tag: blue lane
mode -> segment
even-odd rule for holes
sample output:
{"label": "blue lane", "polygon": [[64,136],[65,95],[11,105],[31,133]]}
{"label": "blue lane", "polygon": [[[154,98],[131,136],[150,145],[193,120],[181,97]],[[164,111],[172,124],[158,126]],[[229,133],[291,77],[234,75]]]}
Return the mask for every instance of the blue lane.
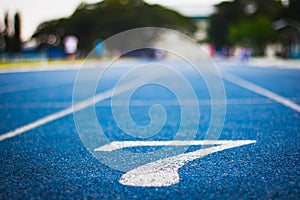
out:
{"label": "blue lane", "polygon": [[[257,140],[256,144],[235,148],[212,154],[190,162],[180,169],[180,183],[167,187],[156,187],[150,188],[125,186],[118,183],[119,179],[124,173],[110,168],[100,162],[89,153],[80,140],[72,116],[70,115],[37,128],[18,136],[1,142],[0,149],[1,156],[0,189],[0,199],[56,199],[60,198],[69,199],[79,198],[106,199],[210,199],[298,199],[300,195],[300,167],[299,163],[300,155],[300,114],[275,102],[268,102],[266,98],[244,89],[231,83],[224,81],[228,99],[235,99],[236,103],[228,104],[225,123],[220,139],[225,140]],[[1,134],[71,105],[72,97],[72,86],[77,72],[71,71],[58,71],[56,72],[40,72],[16,74],[1,74],[0,84],[3,86],[29,80],[32,85],[38,84],[42,87],[29,90],[1,93],[0,103],[1,107],[0,120],[0,126]],[[229,71],[252,82],[267,88],[286,97],[300,97],[299,81],[300,75],[297,70],[289,70],[246,68],[235,69]],[[147,106],[140,106],[131,105],[130,110],[133,119],[140,125],[144,125],[149,122],[148,111],[151,103],[175,99],[174,95],[163,88],[155,86],[144,88],[134,94],[132,100],[142,100],[148,102]],[[129,140],[134,138],[121,131],[114,122],[109,100],[97,103],[96,112],[103,130],[111,140]],[[180,107],[176,105],[166,105],[166,110],[169,115],[165,125],[160,134],[153,136],[150,140],[159,140],[172,139],[177,130],[180,119]],[[201,114],[199,129],[195,139],[203,139],[209,123],[211,114],[210,105],[200,105]],[[199,99],[207,99],[208,95],[204,85],[191,77],[191,81]],[[112,76],[108,76],[109,83],[100,86],[97,91],[102,91],[113,86],[113,81],[128,69],[117,69]],[[284,86],[278,84],[274,85],[271,81],[275,77],[289,84]],[[261,103],[243,103],[242,99],[260,99]]]}

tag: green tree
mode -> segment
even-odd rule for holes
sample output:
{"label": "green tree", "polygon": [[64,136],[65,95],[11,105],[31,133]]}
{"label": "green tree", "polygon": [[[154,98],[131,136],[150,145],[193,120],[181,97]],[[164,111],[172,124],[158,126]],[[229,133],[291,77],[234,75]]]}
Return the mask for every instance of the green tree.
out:
{"label": "green tree", "polygon": [[[231,2],[223,2],[217,5],[216,6],[216,12],[211,16],[210,21],[210,25],[208,30],[208,34],[210,42],[216,46],[217,48],[221,48],[225,46],[229,46],[234,44],[243,42],[246,37],[253,40],[259,37],[255,36],[248,37],[250,36],[248,32],[243,29],[250,28],[250,26],[256,30],[247,30],[253,32],[258,31],[261,35],[265,34],[262,30],[252,27],[254,24],[259,25],[263,23],[267,24],[265,21],[271,21],[277,16],[282,7],[279,1],[273,0],[235,0]],[[260,36],[258,42],[260,47],[262,43],[266,43],[268,41],[261,42],[260,39],[267,39],[267,37]],[[271,26],[268,22],[268,31],[266,34],[270,33]],[[273,34],[269,34],[269,36],[274,36]],[[255,20],[259,20],[258,22],[254,22]],[[246,34],[244,37],[241,35]],[[243,23],[247,23],[244,26]],[[243,30],[240,31],[241,27]]]}
{"label": "green tree", "polygon": [[300,7],[300,1],[298,0],[290,0],[289,3],[289,5],[280,12],[279,17],[280,18],[286,18],[294,20],[298,22],[299,24],[300,22],[300,11],[299,13]]}
{"label": "green tree", "polygon": [[103,40],[113,35],[129,29],[149,26],[153,26],[177,29],[182,32],[192,35],[197,29],[194,21],[187,17],[185,17],[174,11],[163,7],[159,5],[150,5],[140,0],[123,1],[121,0],[105,0],[95,4],[86,4],[84,3],[80,4],[71,16],[67,18],[63,18],[45,22],[39,25],[33,37],[39,41],[41,45],[47,44],[47,38],[51,35],[55,35],[58,39],[57,41],[62,40],[63,37],[70,34],[75,35],[79,38],[79,48],[84,52],[89,52],[93,46],[94,41],[100,38]]}
{"label": "green tree", "polygon": [[258,17],[243,20],[238,23],[234,25],[230,26],[229,35],[230,40],[231,44],[236,45],[243,45],[250,46],[254,49],[254,54],[259,56],[264,55],[264,50],[267,44],[271,42],[274,42],[277,36],[277,32],[272,28],[272,21],[269,19],[265,17],[261,16],[256,16]]}
{"label": "green tree", "polygon": [[14,29],[13,44],[14,42],[13,47],[13,51],[16,52],[16,53],[21,51],[21,44],[22,46],[21,37],[21,23],[20,14],[18,13],[16,13],[14,19]]}
{"label": "green tree", "polygon": [[5,27],[4,29],[4,33],[5,47],[5,51],[11,53],[13,52],[13,41],[10,28],[10,23],[9,16],[8,12],[5,13],[4,22]]}
{"label": "green tree", "polygon": [[21,40],[21,23],[20,14],[18,13],[16,13],[14,17],[14,21],[9,20],[9,16],[7,12],[5,15],[5,29],[3,35],[4,35],[5,47],[5,51],[9,53],[19,53],[21,50],[22,41]]}
{"label": "green tree", "polygon": [[278,31],[280,36],[280,42],[283,47],[281,51],[282,52],[277,52],[279,56],[282,56],[288,58],[290,57],[295,58],[299,58],[300,56],[300,11],[299,13],[300,5],[300,1],[298,0],[290,0],[288,6],[287,6],[279,13],[278,18],[274,24],[274,29],[275,27]]}
{"label": "green tree", "polygon": [[243,17],[244,14],[242,13],[240,7],[236,1],[234,2],[223,2],[215,6],[216,7],[216,11],[210,18],[210,25],[208,29],[208,34],[210,42],[212,42],[217,48],[221,48],[230,44],[228,37],[229,28],[230,24],[234,23],[239,20],[238,19]]}

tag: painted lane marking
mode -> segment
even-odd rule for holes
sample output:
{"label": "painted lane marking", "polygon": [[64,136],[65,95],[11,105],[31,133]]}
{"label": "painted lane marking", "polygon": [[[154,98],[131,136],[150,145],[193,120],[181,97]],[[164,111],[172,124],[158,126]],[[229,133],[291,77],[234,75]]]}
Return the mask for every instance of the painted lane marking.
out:
{"label": "painted lane marking", "polygon": [[9,138],[14,137],[28,131],[48,123],[58,119],[66,116],[72,113],[83,109],[92,105],[97,102],[107,98],[111,97],[112,93],[112,89],[107,91],[99,94],[95,96],[95,98],[92,97],[72,106],[60,111],[47,116],[39,119],[33,122],[18,128],[14,130],[1,135],[0,136],[0,141],[2,141]]}
{"label": "painted lane marking", "polygon": [[219,145],[194,151],[162,159],[146,164],[134,169],[127,172],[120,178],[119,183],[129,186],[144,187],[155,187],[170,186],[176,184],[180,181],[178,170],[187,163],[210,154],[228,149],[237,147],[256,143],[256,140],[206,140],[182,141],[176,140],[178,141],[125,141],[121,142],[119,141],[111,143],[95,149],[95,151],[112,151],[123,148],[141,146],[163,146],[168,145],[168,146],[203,145]]}
{"label": "painted lane marking", "polygon": [[[64,101],[60,102],[34,102],[12,103],[0,103],[0,109],[9,109],[28,108],[32,109],[37,108],[58,108],[63,109],[69,107],[73,103],[70,101]],[[173,106],[188,105],[192,106],[197,105],[188,100],[182,100],[180,105],[177,100],[152,100],[154,101],[144,100],[131,100],[129,107],[138,107],[149,106],[153,105],[153,102],[158,102],[166,106]],[[246,105],[267,104],[278,104],[274,100],[267,98],[263,97],[261,98],[238,98],[226,99],[226,105]],[[224,99],[217,99],[212,102],[210,99],[198,99],[198,105],[202,106],[206,106],[223,104]],[[112,102],[103,100],[100,105],[98,102],[95,106],[98,107],[110,107]],[[119,101],[114,101],[114,106],[125,106],[128,104],[124,101]],[[300,101],[300,97],[291,97],[290,99],[293,101]]]}
{"label": "painted lane marking", "polygon": [[240,86],[244,88],[254,92],[261,95],[269,98],[281,104],[298,112],[300,112],[300,105],[297,104],[288,99],[273,92],[255,84],[238,77],[232,74],[227,72],[222,74],[223,78],[230,82]]}
{"label": "painted lane marking", "polygon": [[20,84],[11,84],[3,86],[0,87],[0,94],[3,94],[17,92],[27,91],[29,90],[40,89],[45,88],[45,87],[38,85],[32,85],[32,83],[22,82],[18,83]]}
{"label": "painted lane marking", "polygon": [[0,141],[2,141],[12,137],[14,137],[28,131],[48,123],[78,111],[84,109],[97,103],[101,101],[111,97],[122,93],[134,88],[138,85],[142,84],[146,82],[162,75],[164,74],[151,73],[153,74],[148,74],[147,77],[138,78],[133,81],[127,83],[123,85],[113,88],[101,93],[94,96],[86,99],[67,108],[60,111],[44,117],[26,125],[20,127],[12,131],[0,135]]}
{"label": "painted lane marking", "polygon": [[[32,109],[35,108],[66,108],[73,104],[72,103],[71,101],[63,101],[61,102],[33,102],[11,103],[0,103],[0,109],[7,109],[28,108]],[[193,106],[197,104],[191,103],[191,100],[182,100],[180,105],[178,101],[174,100],[159,100],[155,101],[155,100],[151,101],[147,100],[131,100],[130,103],[129,107],[138,107],[149,106],[153,105],[153,101],[157,102],[158,101],[162,104],[168,106],[190,105]],[[226,105],[232,105],[247,104],[245,105],[252,104],[271,104],[276,102],[266,98],[257,98],[253,99],[247,98],[243,98],[241,99],[226,99]],[[212,103],[210,99],[198,99],[198,105],[208,105],[208,106],[213,104],[218,105],[223,103],[225,99],[215,100]],[[97,104],[94,106],[99,107],[110,107],[112,102],[108,101],[102,101],[101,104]],[[116,100],[115,102],[114,100],[114,106],[125,106],[128,104],[124,101],[120,101]],[[295,99],[299,101],[300,101],[300,98],[292,98]]]}
{"label": "painted lane marking", "polygon": [[9,84],[4,86],[0,86],[0,94],[4,94],[11,93],[28,91],[32,90],[45,89],[54,88],[60,86],[72,85],[72,83],[68,82],[57,82],[56,84],[52,85],[48,85],[48,83],[47,83],[44,85],[37,84],[33,85],[32,82],[33,81],[29,82],[26,80],[27,81],[22,81],[15,84]]}
{"label": "painted lane marking", "polygon": [[229,144],[232,142],[254,142],[251,140],[240,140],[242,141],[234,140],[185,140],[173,140],[169,141],[114,141],[105,145],[95,149],[94,151],[111,151],[118,150],[123,148],[136,147],[147,147],[152,146],[150,147],[157,146],[182,146],[203,145],[224,145]]}

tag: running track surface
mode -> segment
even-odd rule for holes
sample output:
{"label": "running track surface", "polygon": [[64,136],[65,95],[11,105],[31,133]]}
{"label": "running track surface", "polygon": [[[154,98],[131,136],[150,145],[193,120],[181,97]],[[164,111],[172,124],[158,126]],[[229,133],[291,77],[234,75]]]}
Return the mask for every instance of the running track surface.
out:
{"label": "running track surface", "polygon": [[[71,69],[4,73],[0,73],[0,155],[0,199],[300,199],[300,70],[270,67],[260,68],[239,63],[216,61],[224,82],[227,103],[225,122],[219,140],[247,140],[256,142],[249,144],[213,153],[186,163],[178,170],[179,182],[166,186],[137,186],[122,184],[121,178],[125,172],[116,170],[104,164],[91,155],[82,142],[75,125],[72,110],[59,116],[55,115],[72,107],[72,94],[78,70]],[[180,115],[180,105],[174,101],[175,97],[172,92],[156,85],[150,85],[135,92],[131,99],[130,113],[133,120],[141,126],[149,123],[148,109],[154,103],[164,103],[168,118],[161,132],[146,140],[157,141],[172,140],[178,128]],[[203,140],[208,127],[211,115],[211,101],[205,83],[183,69],[199,100],[200,120],[195,140]],[[132,136],[124,133],[114,121],[109,97],[96,103],[95,108],[99,123],[110,141],[128,141],[137,140]],[[129,62],[112,69],[103,79],[96,93],[101,94],[111,89],[122,74],[138,63]],[[146,151],[144,146],[126,149],[137,154]],[[57,118],[47,120],[42,123],[33,124],[54,114]],[[196,151],[199,146],[192,146],[187,152]],[[96,131],[87,123],[86,131]],[[180,63],[172,62],[173,66],[180,69]],[[153,151],[159,150],[158,146],[149,148]]]}

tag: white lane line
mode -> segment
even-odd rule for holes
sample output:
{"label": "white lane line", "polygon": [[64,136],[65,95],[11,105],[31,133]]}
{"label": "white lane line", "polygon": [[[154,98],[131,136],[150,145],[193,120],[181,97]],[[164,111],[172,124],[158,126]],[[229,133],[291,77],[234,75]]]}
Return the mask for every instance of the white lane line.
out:
{"label": "white lane line", "polygon": [[[186,141],[132,141],[114,142],[96,149],[104,151],[109,151],[116,150],[116,148],[121,148],[139,146],[150,146],[173,145],[177,146],[179,145],[183,146],[188,145],[219,145],[214,147],[205,148],[191,152],[186,153],[175,156],[170,157],[146,164],[134,169],[129,171],[122,176],[119,181],[122,185],[141,187],[156,187],[169,186],[178,183],[180,179],[178,172],[179,169],[187,163],[194,160],[216,152],[222,151],[228,149],[237,147],[256,143],[257,142],[254,140],[204,140]],[[115,145],[113,147],[110,145]]]}
{"label": "white lane line", "polygon": [[[134,100],[130,100],[130,104],[129,105],[130,107],[149,106],[153,105],[154,103],[158,103],[163,105],[166,106],[178,106],[182,105],[189,106],[197,106],[195,105],[203,106],[220,105],[224,104],[224,99],[214,99],[213,101],[210,99],[198,99],[198,103],[196,105],[194,100],[185,99],[181,100],[181,103],[178,102],[177,99],[173,99],[163,100],[159,99],[155,100],[155,99],[151,100],[147,99],[136,99]],[[240,98],[226,99],[226,105],[246,105],[265,104],[273,104],[278,103],[273,100],[268,98],[263,97],[261,98]],[[114,106],[128,106],[127,102],[115,100],[114,102]],[[100,102],[102,103],[95,106],[100,107],[104,107],[111,106],[111,102],[107,101],[108,102]],[[294,97],[290,98],[296,101],[300,101],[300,98],[296,97]],[[1,109],[1,105],[0,103],[0,107]]]}
{"label": "white lane line", "polygon": [[[202,106],[219,105],[224,103],[224,99],[215,99],[213,102],[209,99],[198,99],[198,104],[196,104],[191,100],[185,99],[181,101],[181,105],[176,99],[165,100],[155,99],[151,100],[147,99],[137,99],[135,100],[130,100],[129,107],[139,107],[150,106],[155,103],[159,103],[165,106],[178,106],[182,105],[193,106],[199,105]],[[69,107],[73,103],[70,101],[65,101],[61,102],[34,102],[12,103],[0,103],[0,109],[17,109],[28,108],[32,109],[41,108],[61,108],[61,109]],[[273,104],[278,103],[273,100],[268,98],[263,97],[261,98],[238,98],[226,99],[226,105],[245,105],[266,104]],[[111,107],[111,100],[104,100],[94,106],[99,107]],[[114,100],[114,106],[126,106],[129,104],[125,101],[121,100]],[[290,99],[293,101],[300,101],[300,97],[292,97],[288,99]]]}
{"label": "white lane line", "polygon": [[298,112],[300,112],[300,105],[297,104],[288,99],[273,92],[255,84],[245,80],[227,72],[222,74],[223,78],[235,84],[254,92],[261,95],[269,98],[273,100],[286,106],[287,107],[292,109]]}
{"label": "white lane line", "polygon": [[[97,102],[110,97],[112,96],[112,89],[107,91],[99,94],[94,97],[85,100],[79,103],[69,107],[63,110],[47,116],[37,120],[31,123],[24,126],[18,128],[12,131],[6,133],[2,135],[0,135],[0,141],[19,135],[25,132],[33,129],[50,122],[68,115],[72,113],[80,110],[92,105]],[[118,92],[122,92],[121,90]]]}
{"label": "white lane line", "polygon": [[146,76],[148,77],[138,78],[136,80],[106,91],[102,93],[96,95],[71,106],[65,109],[55,113],[39,119],[33,122],[18,128],[12,131],[0,135],[0,141],[2,141],[9,138],[14,137],[28,131],[48,123],[60,118],[64,117],[70,114],[78,111],[88,107],[97,103],[103,100],[127,91],[136,87],[136,86],[146,82],[160,75],[154,73],[149,75]]}
{"label": "white lane line", "polygon": [[182,146],[203,145],[220,145],[229,144],[233,142],[254,142],[251,140],[240,140],[242,141],[232,140],[172,140],[168,141],[114,141],[103,146],[97,148],[93,151],[111,151],[118,150],[124,148],[134,147],[159,146]]}
{"label": "white lane line", "polygon": [[69,107],[73,103],[70,101],[64,101],[60,102],[31,102],[13,103],[0,103],[0,109],[18,109],[27,108],[31,109],[44,108],[61,108],[61,109]]}
{"label": "white lane line", "polygon": [[15,92],[31,90],[36,89],[40,89],[43,87],[39,85],[33,85],[29,83],[23,82],[19,83],[21,84],[15,85],[17,84],[13,84],[2,86],[0,88],[0,94],[11,93]]}
{"label": "white lane line", "polygon": [[54,88],[59,86],[63,86],[72,85],[72,82],[58,82],[55,84],[50,86],[46,84],[47,85],[42,85],[36,84],[38,85],[32,85],[34,84],[30,83],[23,81],[25,82],[20,82],[16,84],[11,84],[3,86],[0,87],[0,94],[4,94],[18,92],[28,91],[32,90],[45,89]]}

